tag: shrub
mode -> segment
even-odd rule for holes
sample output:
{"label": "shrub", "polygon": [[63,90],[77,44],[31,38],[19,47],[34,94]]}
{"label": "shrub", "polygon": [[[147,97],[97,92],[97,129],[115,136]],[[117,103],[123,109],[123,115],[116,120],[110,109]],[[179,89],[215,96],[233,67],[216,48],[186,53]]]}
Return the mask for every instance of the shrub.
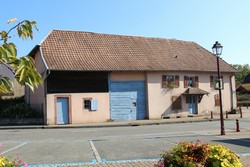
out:
{"label": "shrub", "polygon": [[239,159],[239,158],[235,153],[223,146],[219,145],[211,145],[203,143],[198,140],[196,143],[182,142],[175,146],[172,150],[168,151],[164,151],[161,155],[160,159],[156,165],[154,166],[157,167],[241,167],[243,166]]}
{"label": "shrub", "polygon": [[9,107],[10,106],[20,103],[24,103],[25,101],[24,100],[24,96],[20,97],[6,99],[0,99],[0,112]]}
{"label": "shrub", "polygon": [[4,110],[4,111],[0,113],[0,117],[3,118],[15,118],[19,119],[28,118],[38,118],[42,116],[37,112],[36,112],[33,110],[31,108],[28,104],[24,103],[20,103],[10,106]]}
{"label": "shrub", "polygon": [[1,99],[0,102],[0,118],[8,118],[12,119],[17,118],[17,119],[30,118],[40,118],[41,116],[41,114],[31,109],[30,105],[26,104],[23,97],[17,97],[19,98],[7,99]]}

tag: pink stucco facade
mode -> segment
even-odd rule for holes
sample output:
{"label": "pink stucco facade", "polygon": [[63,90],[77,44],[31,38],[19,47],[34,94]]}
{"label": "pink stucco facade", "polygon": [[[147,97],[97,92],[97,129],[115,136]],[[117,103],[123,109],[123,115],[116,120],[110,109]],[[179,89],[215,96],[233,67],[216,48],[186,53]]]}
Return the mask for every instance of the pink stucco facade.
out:
{"label": "pink stucco facade", "polygon": [[[209,94],[203,96],[199,104],[197,104],[198,108],[198,115],[203,115],[210,111],[219,112],[219,108],[217,105],[215,108],[215,104],[214,95],[218,94],[218,90],[210,87],[210,75],[216,75],[216,73],[207,73],[203,72],[197,73],[188,72],[190,73],[180,72],[163,72],[165,73],[157,72],[148,72],[147,75],[148,99],[148,103],[149,119],[158,119],[165,116],[173,117],[180,116],[188,116],[188,105],[185,98],[186,97],[181,94],[188,88],[184,88],[184,79],[183,79],[185,75],[194,76],[199,76],[199,88],[208,92]],[[236,103],[235,84],[235,79],[233,75],[228,73],[223,74],[224,82],[224,88],[222,91],[222,96],[223,112],[232,110],[230,109],[236,107]],[[162,75],[178,75],[180,79],[179,87],[171,89],[172,88],[162,88],[161,83]],[[178,111],[173,111],[171,107],[170,107],[172,103],[171,98],[173,96],[181,96],[182,104],[182,109]]]}
{"label": "pink stucco facade", "polygon": [[[116,72],[109,72],[109,82],[114,81],[144,81],[145,85],[146,107],[147,119],[160,119],[164,117],[175,117],[179,116],[184,117],[188,116],[188,104],[186,101],[186,97],[182,94],[188,89],[184,87],[184,76],[198,76],[199,80],[199,88],[209,93],[204,95],[203,94],[201,101],[197,105],[198,115],[204,115],[210,111],[219,112],[219,107],[215,105],[215,101],[214,96],[218,94],[218,90],[210,87],[210,75],[217,75],[213,72],[159,72],[126,72],[118,71]],[[65,97],[69,98],[69,124],[79,124],[110,121],[111,116],[110,101],[110,92],[82,93],[54,93],[46,94],[46,85],[44,84],[33,92],[26,88],[26,100],[34,109],[41,110],[44,114],[44,124],[52,125],[57,124],[57,110],[56,99],[60,97]],[[224,88],[222,91],[222,95],[223,111],[229,111],[233,108],[236,108],[235,78],[233,73],[222,73],[224,82]],[[179,88],[162,88],[162,75],[179,75]],[[49,73],[46,73],[46,66],[39,51],[37,51],[34,57],[39,72],[45,80]],[[91,111],[84,108],[84,99],[90,99],[98,101],[98,105],[97,110]],[[177,110],[173,110],[172,105],[172,96],[181,97],[181,108]]]}

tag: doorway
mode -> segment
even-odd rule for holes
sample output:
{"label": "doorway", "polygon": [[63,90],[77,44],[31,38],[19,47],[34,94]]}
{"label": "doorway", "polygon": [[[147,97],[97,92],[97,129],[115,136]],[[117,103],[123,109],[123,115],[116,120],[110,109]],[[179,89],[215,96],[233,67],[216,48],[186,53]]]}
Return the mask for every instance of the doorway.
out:
{"label": "doorway", "polygon": [[197,103],[198,99],[197,101],[197,96],[195,95],[190,95],[186,98],[188,98],[188,108],[189,114],[193,115],[194,114],[198,114],[198,107]]}
{"label": "doorway", "polygon": [[69,124],[69,97],[57,97],[56,100],[56,124]]}

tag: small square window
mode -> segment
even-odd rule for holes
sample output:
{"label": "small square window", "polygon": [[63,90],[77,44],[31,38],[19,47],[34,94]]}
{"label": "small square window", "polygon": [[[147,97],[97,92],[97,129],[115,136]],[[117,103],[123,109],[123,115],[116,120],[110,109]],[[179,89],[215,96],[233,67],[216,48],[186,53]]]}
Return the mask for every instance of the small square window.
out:
{"label": "small square window", "polygon": [[83,107],[84,109],[89,110],[91,109],[91,99],[84,99],[83,103]]}
{"label": "small square window", "polygon": [[85,99],[87,98],[83,99],[83,109],[91,111],[97,111],[98,105],[98,101],[97,100],[93,100],[90,98]]}

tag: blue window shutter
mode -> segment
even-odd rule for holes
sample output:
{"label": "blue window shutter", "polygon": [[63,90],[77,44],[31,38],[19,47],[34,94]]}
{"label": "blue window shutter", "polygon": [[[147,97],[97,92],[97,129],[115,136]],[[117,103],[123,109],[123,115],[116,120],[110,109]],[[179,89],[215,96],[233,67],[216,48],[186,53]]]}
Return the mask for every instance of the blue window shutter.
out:
{"label": "blue window shutter", "polygon": [[91,111],[96,111],[98,107],[98,101],[96,100],[91,100]]}

